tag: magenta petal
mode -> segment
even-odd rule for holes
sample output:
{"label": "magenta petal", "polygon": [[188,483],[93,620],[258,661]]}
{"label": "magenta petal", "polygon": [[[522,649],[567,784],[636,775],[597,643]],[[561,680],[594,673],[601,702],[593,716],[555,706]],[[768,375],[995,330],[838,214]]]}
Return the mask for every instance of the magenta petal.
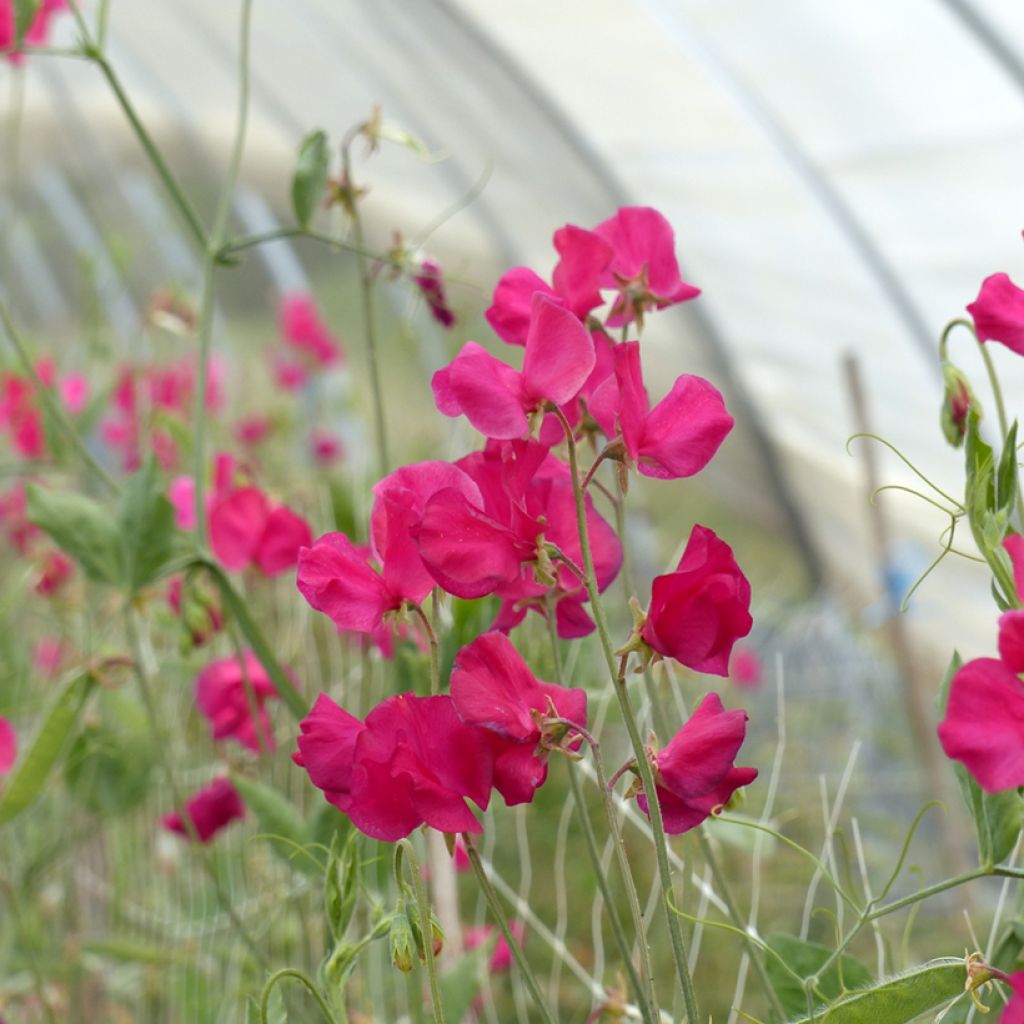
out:
{"label": "magenta petal", "polygon": [[225,497],[214,500],[209,516],[210,543],[216,556],[223,565],[230,570],[239,570],[247,566],[253,558],[256,546],[263,533],[269,513],[269,502],[263,493],[255,487],[245,487],[234,491]]}
{"label": "magenta petal", "polygon": [[545,399],[559,406],[567,403],[577,395],[593,369],[596,359],[594,345],[588,332],[573,313],[541,293],[534,296],[529,332],[526,343],[522,377],[524,391],[533,400]]}
{"label": "magenta petal", "polygon": [[319,538],[311,547],[301,549],[298,560],[297,587],[310,605],[328,616],[341,629],[370,633],[379,626],[385,612],[398,606],[390,596],[381,577],[368,563],[365,556],[341,533],[331,533]]}
{"label": "magenta petal", "polygon": [[946,755],[961,762],[986,791],[995,792],[1024,785],[1024,683],[998,659],[983,658],[967,662],[952,679],[945,718],[938,727],[938,734]]}
{"label": "magenta petal", "polygon": [[1024,536],[1017,534],[1011,534],[1004,538],[1003,546],[1009,555],[1012,563],[1014,581],[1018,599],[1024,599]]}
{"label": "magenta petal", "polygon": [[700,377],[685,375],[677,379],[670,392],[647,416],[637,459],[638,469],[642,474],[662,479],[672,479],[692,476],[706,466],[732,428],[734,420],[726,410],[721,394],[708,382]]}
{"label": "magenta petal", "polygon": [[309,546],[313,542],[312,532],[306,520],[285,506],[278,506],[267,517],[265,528],[256,546],[255,555],[256,565],[267,575],[275,575],[295,567],[300,549]]}
{"label": "magenta petal", "polygon": [[1001,660],[1012,671],[1017,674],[1024,672],[1024,610],[1011,610],[1002,614],[999,619],[998,647]]}
{"label": "magenta petal", "polygon": [[14,765],[17,754],[17,736],[11,723],[4,717],[0,716],[0,774],[7,774]]}
{"label": "magenta petal", "polygon": [[1005,273],[997,273],[986,278],[975,301],[966,307],[973,320],[979,342],[997,340],[1019,354],[1024,354],[1024,291],[1016,286]]}
{"label": "magenta petal", "polygon": [[504,740],[495,735],[494,785],[508,806],[531,802],[537,789],[546,781],[548,769],[547,762],[535,755],[535,746],[530,744],[519,744]]}
{"label": "magenta petal", "polygon": [[341,708],[325,694],[320,694],[308,715],[301,721],[298,741],[298,753],[294,759],[307,771],[313,784],[328,794],[334,796],[333,802],[347,811],[347,798],[351,791],[351,780],[357,740],[365,729],[364,724]]}
{"label": "magenta petal", "polygon": [[[245,816],[245,806],[234,785],[226,778],[219,778],[190,798],[186,803],[185,812],[193,825],[195,833],[201,843],[207,843],[225,826]],[[166,829],[188,837],[190,832],[178,811],[164,816],[163,824]]]}
{"label": "magenta petal", "polygon": [[584,607],[585,600],[566,597],[559,601],[556,607],[556,624],[558,636],[562,639],[577,639],[590,634],[595,628],[594,622]]}
{"label": "magenta petal", "polygon": [[508,343],[521,346],[525,344],[529,328],[533,293],[539,291],[561,301],[553,290],[535,273],[527,267],[516,267],[505,273],[499,281],[494,293],[492,304],[484,314],[497,335]]}
{"label": "magenta petal", "polygon": [[464,415],[474,427],[486,436],[501,440],[521,437],[527,433],[528,424],[524,406],[522,377],[519,373],[475,343],[471,341],[466,343],[449,366],[435,373],[432,384],[438,409],[447,416]]}
{"label": "magenta petal", "polygon": [[362,757],[353,768],[352,793],[344,808],[327,792],[328,799],[346,813],[358,829],[372,838],[387,842],[394,842],[408,835],[423,822],[423,817],[413,805],[413,789],[411,780],[407,775],[393,776],[389,765]]}
{"label": "magenta petal", "polygon": [[688,798],[703,795],[714,789],[720,784],[731,767],[745,737],[747,715],[743,710],[725,711],[718,694],[709,693],[672,740],[658,755],[657,762],[666,787],[680,797]]}
{"label": "magenta petal", "polygon": [[449,489],[438,493],[428,501],[420,525],[412,531],[423,562],[442,588],[455,596],[471,600],[491,593],[504,583],[509,583],[518,578],[523,554],[512,532],[469,503],[462,493]]}
{"label": "magenta petal", "polygon": [[649,402],[642,378],[640,359],[640,347],[638,342],[629,342],[616,346],[614,353],[615,378],[617,387],[617,407],[614,411],[626,450],[632,459],[636,460],[644,434]]}
{"label": "magenta petal", "polygon": [[451,676],[450,693],[457,713],[464,722],[484,728],[517,742],[538,741],[540,737],[539,729],[531,714],[531,710],[543,711],[545,706],[544,691],[507,636],[499,632],[490,632],[482,635],[457,653]]}
{"label": "magenta petal", "polygon": [[613,254],[612,247],[596,233],[573,225],[567,225],[554,233],[554,246],[561,258],[553,272],[552,282],[557,293],[564,298],[568,307],[577,317],[582,318],[593,309],[603,304],[600,288],[601,276],[611,261]]}

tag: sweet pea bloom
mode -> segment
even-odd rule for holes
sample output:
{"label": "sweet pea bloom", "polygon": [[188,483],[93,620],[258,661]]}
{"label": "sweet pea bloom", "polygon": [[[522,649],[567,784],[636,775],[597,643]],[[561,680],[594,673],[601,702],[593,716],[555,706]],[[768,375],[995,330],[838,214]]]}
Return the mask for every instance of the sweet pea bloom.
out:
{"label": "sweet pea bloom", "polygon": [[[498,937],[488,962],[488,971],[493,974],[506,972],[511,967],[512,959],[511,950],[503,934],[498,933]],[[488,942],[497,931],[493,924],[467,927],[464,932],[464,945],[468,952]],[[525,924],[517,919],[510,919],[509,929],[521,947],[525,940]]]}
{"label": "sweet pea bloom", "polygon": [[39,567],[39,571],[35,586],[36,592],[45,597],[51,597],[57,594],[72,577],[74,573],[74,562],[61,551],[55,549],[49,551],[45,554]]}
{"label": "sweet pea bloom", "polygon": [[751,648],[736,646],[733,651],[729,663],[729,677],[736,685],[748,689],[753,689],[759,686],[762,680],[762,667],[760,659]]}
{"label": "sweet pea bloom", "polygon": [[[40,46],[46,43],[49,32],[49,22],[54,15],[66,9],[66,0],[42,0],[34,15],[33,19],[25,33],[24,42],[31,46]],[[24,60],[24,55],[15,49],[16,29],[14,0],[0,0],[0,54],[6,55],[9,61],[16,64]]]}
{"label": "sweet pea bloom", "polygon": [[434,320],[447,329],[451,329],[455,323],[455,315],[448,304],[440,265],[435,261],[428,259],[422,262],[417,270],[412,275],[412,279],[426,302]]}
{"label": "sweet pea bloom", "polygon": [[312,297],[303,293],[293,293],[282,298],[279,305],[279,327],[283,341],[301,357],[312,368],[322,368],[344,360],[340,344],[323,320]]}
{"label": "sweet pea bloom", "polygon": [[1024,354],[1024,291],[1015,285],[1005,273],[997,273],[985,279],[975,301],[966,307],[973,320],[979,343],[991,340],[999,341],[1018,354]]}
{"label": "sweet pea bloom", "polygon": [[530,430],[531,418],[548,403],[561,406],[575,398],[591,373],[595,362],[594,345],[587,331],[572,313],[543,293],[535,293],[532,300],[530,324],[526,340],[522,372],[517,371],[489,353],[475,342],[467,342],[451,364],[434,374],[432,385],[438,410],[449,417],[464,415],[476,429],[489,438],[510,440],[525,437]]}
{"label": "sweet pea bloom", "polygon": [[[245,817],[245,807],[241,797],[229,778],[217,779],[187,800],[185,812],[193,826],[196,837],[204,844],[210,842],[217,833],[233,821]],[[190,838],[190,830],[179,812],[171,812],[163,818],[163,826],[168,830]]]}
{"label": "sweet pea bloom", "polygon": [[549,749],[560,744],[567,731],[563,725],[549,722],[553,718],[565,719],[586,728],[586,691],[541,681],[534,676],[505,634],[490,631],[458,651],[451,675],[451,699],[460,718],[468,724],[480,727],[494,737],[494,785],[510,805],[528,802],[547,777]]}
{"label": "sweet pea bloom", "polygon": [[[742,710],[726,711],[716,693],[709,693],[669,744],[655,756],[653,765],[656,787],[666,834],[680,834],[696,827],[728,802],[736,790],[753,782],[758,774],[756,768],[735,767],[733,763],[745,738],[747,715]],[[636,795],[638,803],[647,815],[649,810],[645,794],[640,790]]]}
{"label": "sweet pea bloom", "polygon": [[327,800],[346,814],[363,834],[384,841],[396,841],[424,823],[443,832],[482,832],[482,827],[466,802],[467,798],[483,810],[488,805],[493,774],[493,756],[485,733],[460,721],[449,696],[418,697],[410,693],[394,696],[377,705],[362,723],[321,693],[309,715],[300,724],[299,749],[292,759],[307,771],[313,784],[323,790]]}
{"label": "sweet pea bloom", "polygon": [[4,717],[0,715],[0,775],[9,773],[15,762],[17,754],[17,736],[11,723]]}
{"label": "sweet pea bloom", "polygon": [[233,656],[210,662],[197,676],[195,696],[196,705],[211,724],[213,739],[218,740],[232,738],[254,752],[272,751],[275,746],[270,720],[264,706],[268,699],[277,699],[277,692],[259,661],[251,651],[244,651],[241,661]]}
{"label": "sweet pea bloom", "polygon": [[730,654],[735,641],[747,635],[752,627],[752,619],[749,612],[751,593],[750,585],[735,561],[730,547],[706,527],[695,524],[675,572],[654,578],[651,605],[640,633],[642,640],[657,653],[672,658],[697,671],[720,675],[727,675]]}
{"label": "sweet pea bloom", "polygon": [[999,1020],[999,1024],[1024,1024],[1024,972],[1018,970],[1008,978],[1013,994],[1003,1010]]}
{"label": "sweet pea bloom", "polygon": [[609,437],[619,433],[630,463],[643,475],[663,479],[673,479],[692,476],[706,466],[734,425],[734,420],[726,410],[722,396],[708,381],[691,374],[678,377],[668,395],[652,409],[642,377],[639,342],[630,342],[614,346],[614,373],[597,389],[589,408]]}

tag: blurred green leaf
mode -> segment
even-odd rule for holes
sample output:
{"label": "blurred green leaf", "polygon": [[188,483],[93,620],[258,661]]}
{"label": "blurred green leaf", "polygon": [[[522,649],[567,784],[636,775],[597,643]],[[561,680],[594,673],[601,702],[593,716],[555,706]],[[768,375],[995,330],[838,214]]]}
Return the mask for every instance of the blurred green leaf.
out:
{"label": "blurred green leaf", "polygon": [[92,674],[87,673],[69,680],[46,713],[33,739],[19,760],[0,800],[0,826],[6,825],[34,803],[40,794],[52,770],[67,747],[74,733],[82,710],[93,688],[94,680]]}
{"label": "blurred green leaf", "polygon": [[301,850],[311,841],[309,826],[293,803],[273,787],[233,772],[231,778],[249,810],[255,815],[260,832],[267,835],[275,852],[294,869],[303,873],[316,876],[321,874],[317,852],[310,850],[308,855]]}
{"label": "blurred green leaf", "polygon": [[907,1024],[922,1014],[963,994],[966,974],[963,960],[921,966],[907,973],[880,982],[873,987],[851,993],[817,1012],[813,1017],[801,1016],[797,1024],[827,1023],[832,1024]]}
{"label": "blurred green leaf", "polygon": [[287,1024],[288,1016],[281,985],[277,983],[271,991],[268,999],[267,1012],[265,1018],[266,1024]]}
{"label": "blurred green leaf", "polygon": [[317,130],[306,136],[301,143],[291,190],[293,208],[298,224],[304,228],[308,227],[326,191],[329,168],[329,160],[327,136],[323,130]]}
{"label": "blurred green leaf", "polygon": [[459,964],[440,977],[440,990],[446,1019],[451,1022],[460,1022],[464,1020],[480,992],[482,976],[497,937],[492,941],[486,942],[465,954]]}
{"label": "blurred green leaf", "polygon": [[357,833],[353,829],[343,841],[337,832],[332,843],[325,881],[325,907],[332,934],[337,942],[341,942],[352,918],[358,892],[358,878],[361,866],[360,846]]}
{"label": "blurred green leaf", "polygon": [[117,525],[107,511],[96,502],[79,494],[45,490],[32,483],[26,487],[28,519],[48,534],[63,550],[76,559],[87,576],[94,581],[116,584],[122,580],[122,547]]}
{"label": "blurred green leaf", "polygon": [[118,525],[124,552],[124,579],[134,592],[154,580],[172,555],[175,535],[174,514],[173,507],[165,494],[155,458],[150,456],[143,467],[129,478],[122,493],[118,519]]}
{"label": "blurred green leaf", "polygon": [[[785,934],[779,933],[766,937],[766,942],[796,974],[805,979],[815,975],[833,953],[828,947]],[[861,961],[845,953],[818,979],[817,988],[823,998],[829,1001],[836,999],[849,990],[864,988],[872,983],[871,974]],[[803,987],[783,969],[775,957],[767,957],[765,963],[768,977],[786,1013],[792,1016],[807,1012],[807,996]]]}
{"label": "blurred green leaf", "polygon": [[15,32],[14,49],[20,48],[23,42],[24,37],[35,18],[43,0],[14,0]]}

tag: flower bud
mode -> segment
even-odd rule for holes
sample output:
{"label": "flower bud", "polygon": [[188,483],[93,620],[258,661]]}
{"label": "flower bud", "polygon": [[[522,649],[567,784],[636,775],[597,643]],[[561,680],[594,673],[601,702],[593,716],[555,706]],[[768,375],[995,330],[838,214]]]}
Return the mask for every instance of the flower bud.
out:
{"label": "flower bud", "polygon": [[389,933],[391,957],[394,966],[404,973],[410,973],[413,969],[417,946],[407,913],[401,906],[392,917]]}
{"label": "flower bud", "polygon": [[[427,954],[420,924],[418,907],[411,903],[406,903],[405,908],[406,916],[414,938],[417,952],[421,962],[426,964]],[[433,954],[435,958],[440,955],[444,945],[444,933],[439,921],[431,910],[430,915],[430,925]]]}
{"label": "flower bud", "polygon": [[966,433],[968,412],[973,411],[980,419],[981,409],[964,373],[947,360],[943,365],[944,393],[940,421],[945,438],[950,445],[957,449],[962,444]]}

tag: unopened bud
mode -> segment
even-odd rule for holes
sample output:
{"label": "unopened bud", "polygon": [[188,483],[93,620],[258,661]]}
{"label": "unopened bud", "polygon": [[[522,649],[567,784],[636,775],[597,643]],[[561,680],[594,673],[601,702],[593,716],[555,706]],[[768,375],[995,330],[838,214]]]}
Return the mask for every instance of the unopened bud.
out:
{"label": "unopened bud", "polygon": [[[427,957],[426,947],[423,941],[422,931],[417,906],[411,903],[406,903],[405,908],[407,920],[411,928],[420,962],[426,963]],[[439,921],[431,910],[430,915],[430,924],[433,955],[435,958],[440,955],[444,945],[444,933]]]}
{"label": "unopened bud", "polygon": [[389,935],[391,958],[394,966],[404,973],[409,973],[413,970],[416,954],[416,943],[410,923],[404,908],[400,908],[392,917]]}
{"label": "unopened bud", "polygon": [[971,389],[964,373],[948,361],[943,364],[944,393],[940,421],[944,436],[950,445],[956,448],[962,444],[966,433],[968,413],[974,413],[980,420],[981,408]]}

